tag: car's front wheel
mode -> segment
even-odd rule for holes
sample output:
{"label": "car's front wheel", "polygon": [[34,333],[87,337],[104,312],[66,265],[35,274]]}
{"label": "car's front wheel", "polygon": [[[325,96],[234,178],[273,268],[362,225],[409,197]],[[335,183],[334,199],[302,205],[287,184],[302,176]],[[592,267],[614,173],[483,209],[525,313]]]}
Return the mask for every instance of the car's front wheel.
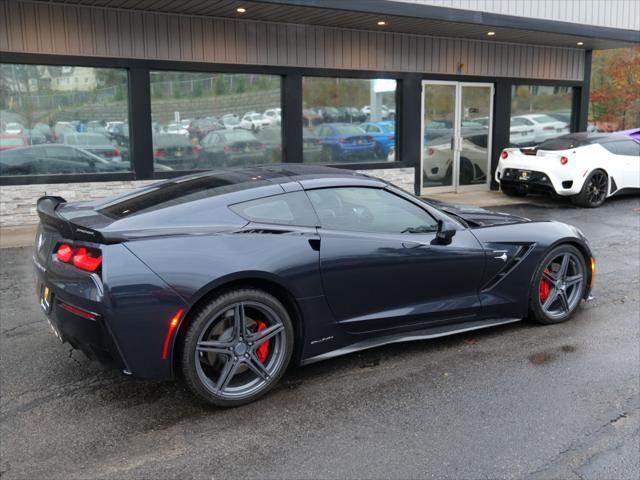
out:
{"label": "car's front wheel", "polygon": [[530,317],[539,323],[546,324],[560,323],[569,319],[578,307],[584,294],[587,283],[587,269],[584,257],[576,248],[570,245],[560,245],[548,253],[540,263],[533,277],[531,285],[530,310]]}
{"label": "car's front wheel", "polygon": [[269,391],[282,376],[290,360],[293,349],[293,330],[291,320],[286,309],[275,297],[263,291],[254,289],[237,289],[215,298],[195,312],[185,336],[180,360],[184,379],[189,388],[201,399],[216,406],[233,407],[254,401]]}
{"label": "car's front wheel", "polygon": [[571,202],[578,206],[590,208],[595,208],[601,206],[604,202],[606,198],[608,189],[608,178],[606,173],[601,170],[596,170],[588,176],[583,185],[581,192],[577,195],[571,197]]}

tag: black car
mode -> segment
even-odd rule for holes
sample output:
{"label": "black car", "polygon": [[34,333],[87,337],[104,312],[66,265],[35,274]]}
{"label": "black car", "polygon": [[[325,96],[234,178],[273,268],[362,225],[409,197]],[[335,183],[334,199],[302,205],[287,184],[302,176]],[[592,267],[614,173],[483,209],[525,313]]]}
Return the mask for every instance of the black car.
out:
{"label": "black car", "polygon": [[205,168],[216,168],[228,166],[253,165],[265,162],[265,158],[266,146],[254,134],[246,130],[240,129],[227,129],[209,133],[201,142],[202,148],[202,152],[200,158],[200,165]]}
{"label": "black car", "polygon": [[67,145],[44,144],[32,146],[5,150],[0,153],[0,175],[34,175],[55,174],[98,173],[120,172],[130,170],[130,165],[126,162],[120,161],[116,162],[107,160],[80,148]]}
{"label": "black car", "polygon": [[173,170],[188,170],[201,168],[200,161],[201,147],[192,143],[186,136],[180,134],[166,133],[158,133],[153,135],[153,152],[154,164],[163,166]]}
{"label": "black car", "polygon": [[[282,161],[282,132],[280,127],[266,127],[259,131],[256,135],[257,140],[261,142],[265,148],[265,160],[277,163]],[[304,161],[308,163],[320,162],[322,154],[322,146],[320,138],[308,129],[303,127],[303,151]]]}
{"label": "black car", "polygon": [[291,164],[200,173],[173,179],[108,199],[68,204],[59,197],[42,197],[37,204],[41,221],[36,237],[34,257],[40,304],[58,337],[90,355],[113,363],[127,375],[164,380],[180,375],[195,394],[214,405],[233,406],[252,401],[271,390],[290,363],[305,364],[393,342],[419,340],[515,322],[525,317],[547,325],[567,321],[591,291],[595,264],[588,242],[577,228],[558,222],[535,222],[515,216],[421,200],[381,180],[338,169]]}
{"label": "black car", "polygon": [[325,123],[344,122],[344,117],[343,113],[339,111],[336,107],[324,106],[326,107],[319,107],[314,110],[322,117],[322,121]]}

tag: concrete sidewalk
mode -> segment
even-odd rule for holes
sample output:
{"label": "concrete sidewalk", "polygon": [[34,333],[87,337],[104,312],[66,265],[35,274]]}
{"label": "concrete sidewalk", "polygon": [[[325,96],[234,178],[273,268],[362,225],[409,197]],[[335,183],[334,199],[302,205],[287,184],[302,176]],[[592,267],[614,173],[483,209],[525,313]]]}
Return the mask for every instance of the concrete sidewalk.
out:
{"label": "concrete sidewalk", "polygon": [[[507,205],[545,202],[552,199],[544,197],[526,197],[522,198],[510,197],[498,191],[478,191],[479,192],[433,194],[425,196],[424,198],[437,200],[451,203],[475,205],[488,208]],[[0,248],[6,248],[27,246],[32,244],[34,240],[37,225],[32,225],[0,227]]]}

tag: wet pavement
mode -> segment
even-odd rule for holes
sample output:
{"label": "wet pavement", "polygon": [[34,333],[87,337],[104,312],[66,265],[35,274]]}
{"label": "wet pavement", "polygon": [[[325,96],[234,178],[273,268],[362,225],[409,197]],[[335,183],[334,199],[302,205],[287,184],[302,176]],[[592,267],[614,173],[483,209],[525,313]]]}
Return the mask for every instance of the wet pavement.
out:
{"label": "wet pavement", "polygon": [[563,201],[503,206],[495,209],[534,218],[565,221],[582,229],[590,240],[598,261],[593,302],[585,303],[570,322],[543,328],[526,322],[440,339],[387,346],[301,368],[292,368],[274,391],[258,403],[231,410],[202,407],[179,382],[160,383],[133,380],[85,359],[83,355],[57,342],[39,310],[33,287],[30,248],[0,249],[0,475],[3,479],[68,478],[503,478],[639,479],[640,473],[640,197],[613,199],[597,210],[578,209]]}

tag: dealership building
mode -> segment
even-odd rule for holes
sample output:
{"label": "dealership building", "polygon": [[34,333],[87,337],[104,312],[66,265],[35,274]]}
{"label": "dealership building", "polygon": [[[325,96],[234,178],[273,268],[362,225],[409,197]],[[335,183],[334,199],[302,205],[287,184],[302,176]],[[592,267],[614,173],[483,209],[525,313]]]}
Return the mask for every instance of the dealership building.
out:
{"label": "dealership building", "polygon": [[155,181],[204,170],[277,162],[331,165],[382,177],[416,194],[489,190],[500,153],[504,147],[526,147],[567,132],[586,130],[592,50],[634,46],[640,43],[640,3],[636,0],[499,1],[491,0],[69,0],[36,1],[0,0],[0,227],[36,223],[35,200],[44,193],[58,195],[70,201],[101,197]]}

